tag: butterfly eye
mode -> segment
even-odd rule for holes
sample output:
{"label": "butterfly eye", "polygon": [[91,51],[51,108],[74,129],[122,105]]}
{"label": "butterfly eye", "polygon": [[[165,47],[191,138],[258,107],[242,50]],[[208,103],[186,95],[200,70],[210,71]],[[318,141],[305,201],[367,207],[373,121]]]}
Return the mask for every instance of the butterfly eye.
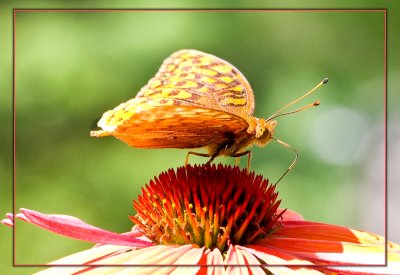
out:
{"label": "butterfly eye", "polygon": [[256,138],[258,138],[262,137],[263,133],[264,135],[265,130],[265,126],[263,124],[259,123],[258,123],[256,127],[256,135],[255,133]]}

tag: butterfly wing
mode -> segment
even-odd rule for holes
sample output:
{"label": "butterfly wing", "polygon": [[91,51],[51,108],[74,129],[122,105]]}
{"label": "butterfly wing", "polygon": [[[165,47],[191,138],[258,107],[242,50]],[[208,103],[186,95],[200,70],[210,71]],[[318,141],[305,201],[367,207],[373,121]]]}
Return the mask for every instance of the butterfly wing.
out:
{"label": "butterfly wing", "polygon": [[124,123],[110,128],[109,123],[101,128],[109,130],[92,131],[90,135],[98,137],[112,135],[122,140],[131,146],[141,148],[194,148],[206,146],[212,144],[222,144],[227,142],[235,136],[240,134],[247,129],[248,125],[245,120],[237,116],[221,111],[190,106],[160,106],[143,110],[133,110],[133,106],[130,106],[131,110],[122,109],[117,112],[110,112],[105,114],[99,124],[100,125],[107,120],[109,121],[118,120],[122,117],[130,117],[124,121]]}
{"label": "butterfly wing", "polygon": [[131,146],[145,148],[189,148],[200,147],[211,144],[220,144],[226,142],[228,137],[244,131],[248,128],[250,117],[253,113],[254,107],[254,101],[252,89],[243,75],[231,64],[215,56],[194,50],[181,50],[173,54],[164,61],[156,75],[139,92],[136,97],[105,113],[97,125],[104,130],[92,132],[92,136],[101,136],[112,135],[123,140]]}

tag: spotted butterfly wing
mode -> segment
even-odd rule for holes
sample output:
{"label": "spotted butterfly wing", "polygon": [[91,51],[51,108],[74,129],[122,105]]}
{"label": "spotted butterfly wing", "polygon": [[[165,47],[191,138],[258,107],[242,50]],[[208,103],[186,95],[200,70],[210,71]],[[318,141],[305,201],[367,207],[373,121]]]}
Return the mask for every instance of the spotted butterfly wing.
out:
{"label": "spotted butterfly wing", "polygon": [[243,75],[234,66],[223,60],[212,55],[194,50],[180,50],[166,59],[155,76],[139,92],[136,97],[120,105],[104,114],[98,124],[102,130],[90,132],[92,136],[105,136],[112,135],[122,140],[131,146],[142,148],[193,148],[206,146],[212,144],[222,144],[234,135],[238,135],[246,131],[249,125],[248,118],[252,116],[254,108],[254,97],[251,87]]}

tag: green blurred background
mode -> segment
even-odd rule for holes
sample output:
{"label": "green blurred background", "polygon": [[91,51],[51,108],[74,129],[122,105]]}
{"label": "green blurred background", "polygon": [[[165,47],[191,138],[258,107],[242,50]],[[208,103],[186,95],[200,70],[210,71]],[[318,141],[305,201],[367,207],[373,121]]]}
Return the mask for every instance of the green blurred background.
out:
{"label": "green blurred background", "polygon": [[[308,11],[273,11],[201,12],[178,11],[46,12],[33,11],[16,13],[16,206],[45,212],[73,215],[95,226],[117,232],[128,232],[133,225],[127,216],[133,214],[132,203],[143,185],[164,170],[183,165],[187,150],[147,150],[131,148],[115,138],[94,139],[89,137],[102,113],[133,97],[157,71],[163,60],[177,49],[192,48],[213,54],[234,64],[247,78],[254,90],[256,106],[255,116],[265,118],[284,105],[302,95],[326,76],[331,81],[314,95],[296,106],[300,107],[318,99],[322,101],[319,107],[297,114],[279,118],[276,137],[290,144],[300,152],[300,161],[278,186],[283,206],[302,213],[306,219],[347,226],[384,234],[384,12]],[[11,75],[12,49],[11,16],[13,7],[50,7],[43,1],[34,5],[18,0],[18,5],[6,2],[1,3],[2,21],[2,71],[7,70],[1,77],[5,84],[1,96],[1,151],[2,215],[11,210],[12,126]],[[92,247],[91,244],[60,237],[18,221],[16,260],[18,264],[40,264]],[[252,170],[274,181],[284,172],[294,158],[292,152],[273,142],[266,148],[253,148]],[[108,5],[58,1],[58,7],[75,7],[113,8],[142,7],[145,2],[136,2],[136,7],[120,0]],[[11,230],[1,227],[2,251],[11,245]],[[215,161],[233,164],[235,160],[219,158]],[[18,269],[15,273],[25,274],[35,269]],[[398,72],[398,64],[389,64],[391,70]],[[395,104],[389,100],[389,110],[395,110]],[[204,163],[203,158],[193,158],[193,162]],[[398,12],[398,7],[393,4],[390,8]],[[398,36],[390,42],[398,43]],[[9,254],[1,258],[11,260]],[[389,24],[398,24],[397,18]],[[396,114],[390,111],[389,118]]]}

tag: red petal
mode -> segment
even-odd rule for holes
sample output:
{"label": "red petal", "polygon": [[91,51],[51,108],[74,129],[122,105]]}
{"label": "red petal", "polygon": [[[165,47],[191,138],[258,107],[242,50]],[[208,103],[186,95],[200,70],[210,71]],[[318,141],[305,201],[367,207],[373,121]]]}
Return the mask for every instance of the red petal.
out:
{"label": "red petal", "polygon": [[17,213],[16,217],[38,226],[42,228],[60,235],[90,242],[105,244],[123,245],[137,247],[147,247],[152,245],[152,243],[141,240],[101,229],[88,224],[74,217],[65,215],[50,215],[27,209],[21,209],[22,215]]}
{"label": "red petal", "polygon": [[282,224],[282,228],[272,235],[270,238],[300,238],[320,240],[345,241],[347,242],[360,243],[360,241],[349,228],[321,223],[304,221],[283,221]]}

